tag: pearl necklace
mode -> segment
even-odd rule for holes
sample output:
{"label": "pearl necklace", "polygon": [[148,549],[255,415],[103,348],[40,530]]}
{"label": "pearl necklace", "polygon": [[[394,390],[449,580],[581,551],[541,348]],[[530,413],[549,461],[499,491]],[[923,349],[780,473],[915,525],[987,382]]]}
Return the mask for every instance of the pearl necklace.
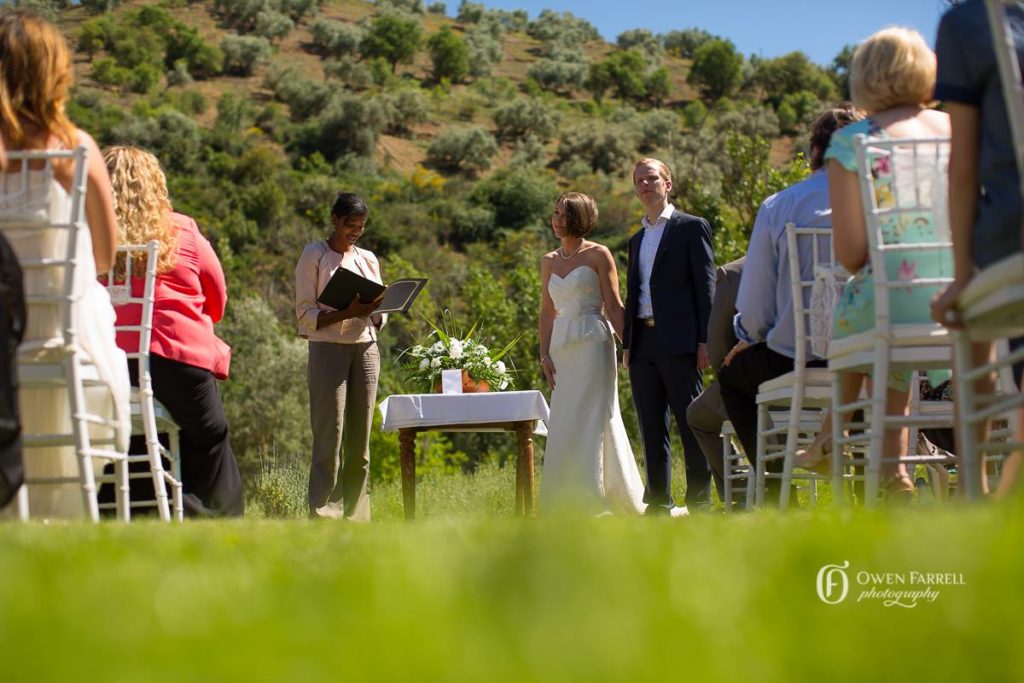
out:
{"label": "pearl necklace", "polygon": [[564,245],[558,249],[558,253],[564,260],[568,260],[575,256],[581,249],[584,243],[584,240],[581,240],[580,244],[570,253],[567,256],[564,250]]}

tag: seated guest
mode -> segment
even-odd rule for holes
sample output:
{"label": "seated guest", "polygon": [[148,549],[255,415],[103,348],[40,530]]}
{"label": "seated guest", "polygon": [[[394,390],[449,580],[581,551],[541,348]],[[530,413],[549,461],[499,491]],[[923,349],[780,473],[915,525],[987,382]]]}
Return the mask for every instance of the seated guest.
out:
{"label": "seated guest", "polygon": [[[179,425],[184,511],[191,516],[240,516],[245,509],[240,474],[230,445],[228,429],[217,381],[227,379],[231,348],[214,334],[214,324],[222,318],[226,303],[226,287],[222,267],[209,242],[201,234],[194,220],[172,210],[164,175],[155,156],[135,147],[110,147],[102,153],[112,181],[120,241],[129,244],[144,244],[152,240],[159,241],[150,362],[154,394]],[[142,309],[138,304],[117,307],[118,325],[138,324]],[[143,293],[145,263],[133,262],[132,287],[135,297]],[[118,344],[125,350],[138,349],[137,332],[118,333]]]}
{"label": "seated guest", "polygon": [[[949,202],[954,261],[954,281],[932,304],[933,320],[951,327],[960,327],[955,305],[957,298],[973,277],[975,269],[984,269],[1007,257],[1017,255],[1024,249],[1022,229],[1022,201],[1019,175],[1024,169],[1017,168],[1009,119],[984,0],[967,0],[947,12],[941,20],[936,43],[937,71],[935,98],[942,101],[950,116],[952,151],[949,166]],[[1012,28],[1018,62],[1024,62],[1024,7],[1019,4],[1006,8],[1008,22]],[[1014,453],[1006,460],[995,497],[1004,497],[1017,483],[1022,454]],[[979,344],[975,351],[976,362],[989,358],[989,344]],[[1019,386],[1024,363],[1014,367],[1015,378]],[[1024,344],[1024,338],[1011,340],[1011,349]],[[991,383],[985,380],[979,391],[991,391]],[[983,469],[982,483],[988,491]],[[1018,423],[1024,429],[1023,413]]]}
{"label": "seated guest", "polygon": [[[716,378],[687,408],[687,421],[711,469],[713,478],[720,500],[724,500],[724,473],[722,430],[723,423],[728,419],[722,399],[719,382]],[[725,356],[737,343],[733,322],[744,257],[717,268],[715,291],[709,316],[707,345],[710,364],[717,376]]]}
{"label": "seated guest", "polygon": [[[949,136],[949,117],[944,113],[925,108],[932,98],[935,81],[935,57],[920,34],[910,29],[893,27],[872,35],[856,49],[850,72],[851,91],[854,104],[867,112],[868,117],[839,131],[834,137],[826,153],[836,259],[853,275],[846,285],[834,315],[832,336],[833,340],[866,331],[874,327],[874,290],[857,163],[855,135],[890,138],[932,138]],[[918,277],[937,278],[951,276],[949,260],[940,254],[906,251],[887,256],[889,276],[893,280],[899,272],[913,272]],[[893,323],[928,323],[927,304],[934,291],[927,288],[898,288],[890,291],[890,313]],[[885,221],[880,227],[887,244],[939,241],[936,225],[929,217],[920,217],[907,229],[901,221]],[[896,497],[908,497],[915,488],[904,464],[881,463],[885,494]],[[909,401],[909,373],[889,373],[886,412],[890,415],[904,415]],[[881,205],[892,205],[892,174],[888,157],[871,154],[872,180]],[[885,429],[883,452],[888,454],[907,453],[905,429]],[[844,372],[840,395],[844,404],[855,401],[865,375]]]}
{"label": "seated guest", "polygon": [[[79,353],[95,368],[103,386],[86,386],[84,393],[88,413],[114,421],[115,451],[126,451],[131,429],[129,379],[125,355],[114,343],[114,312],[105,288],[96,281],[96,274],[107,271],[114,257],[117,235],[109,178],[95,141],[69,119],[65,110],[74,76],[69,48],[59,29],[32,11],[4,8],[0,12],[0,151],[0,195],[5,199],[0,225],[20,261],[66,258],[65,238],[56,239],[50,226],[66,225],[71,220],[74,170],[71,160],[30,162],[26,173],[21,162],[8,156],[14,152],[68,151],[83,146],[86,150],[85,225],[76,226],[74,289],[79,297],[71,303]],[[62,295],[50,268],[26,270],[23,284],[30,303],[23,340],[40,346],[63,337],[60,307],[37,301],[39,297]],[[24,433],[42,434],[71,433],[71,414],[67,388],[22,387],[18,394]],[[77,517],[83,514],[82,488],[79,484],[39,485],[29,488],[29,511],[34,516]],[[33,447],[25,461],[26,478],[79,477],[80,462],[73,447]]]}
{"label": "seated guest", "polygon": [[[763,382],[792,371],[795,353],[795,332],[785,225],[792,222],[801,227],[831,227],[828,193],[828,178],[824,170],[824,155],[834,132],[860,117],[850,104],[841,104],[818,116],[810,128],[811,177],[766,199],[760,207],[751,236],[736,304],[735,331],[739,340],[725,358],[719,376],[722,398],[728,415],[751,463],[756,465],[757,410],[756,401],[758,386]],[[803,279],[811,280],[813,272],[812,245],[808,242],[800,256]],[[769,488],[778,491],[777,480],[769,480]],[[772,467],[782,466],[780,461],[773,461]]]}

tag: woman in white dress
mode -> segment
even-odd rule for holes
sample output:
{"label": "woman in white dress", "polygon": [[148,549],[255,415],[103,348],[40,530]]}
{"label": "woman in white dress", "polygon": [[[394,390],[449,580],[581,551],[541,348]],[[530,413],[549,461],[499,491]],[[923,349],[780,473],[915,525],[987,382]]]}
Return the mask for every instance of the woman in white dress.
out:
{"label": "woman in white dress", "polygon": [[[88,226],[79,226],[75,257],[77,261],[75,291],[79,298],[72,313],[79,345],[107,387],[91,387],[85,394],[89,412],[115,417],[115,449],[125,452],[130,434],[129,381],[126,357],[114,341],[114,312],[105,288],[96,281],[97,272],[106,272],[115,258],[116,224],[108,172],[95,141],[69,121],[64,110],[73,76],[69,50],[58,28],[33,13],[15,9],[0,13],[0,195],[4,201],[0,223],[20,260],[65,254],[67,234],[56,236],[57,230],[39,230],[39,226],[67,224],[71,217],[70,193],[74,170],[71,160],[56,161],[51,165],[30,166],[25,185],[20,162],[8,160],[3,152],[87,148],[85,210]],[[22,389],[19,396],[24,433],[67,432],[70,421],[67,393],[64,389]],[[30,490],[29,506],[32,516],[83,516],[82,490],[76,485],[37,486]],[[78,462],[72,447],[32,449],[26,452],[27,477],[78,475]],[[25,341],[42,341],[61,336],[56,307],[38,306],[29,311]],[[25,294],[51,293],[61,286],[48,272],[25,273]]]}
{"label": "woman in white dress", "polygon": [[617,392],[615,335],[621,335],[624,309],[619,293],[617,272],[613,256],[605,246],[585,239],[598,220],[598,211],[593,198],[573,191],[558,198],[551,221],[554,233],[561,241],[560,248],[543,256],[541,263],[542,299],[540,315],[541,364],[552,392],[548,435],[545,451],[540,506],[542,513],[565,511],[598,514],[611,511],[635,514],[643,513],[643,485],[621,417]]}

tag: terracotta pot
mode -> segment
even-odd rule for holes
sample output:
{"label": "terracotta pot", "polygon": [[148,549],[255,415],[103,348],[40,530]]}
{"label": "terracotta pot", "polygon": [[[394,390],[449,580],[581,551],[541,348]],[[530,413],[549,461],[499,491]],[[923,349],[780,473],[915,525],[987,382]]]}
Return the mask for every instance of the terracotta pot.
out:
{"label": "terracotta pot", "polygon": [[[472,393],[489,392],[491,389],[489,383],[483,380],[478,381],[472,379],[467,370],[462,370],[462,393]],[[442,389],[442,385],[439,380],[434,386],[434,393],[441,393]]]}

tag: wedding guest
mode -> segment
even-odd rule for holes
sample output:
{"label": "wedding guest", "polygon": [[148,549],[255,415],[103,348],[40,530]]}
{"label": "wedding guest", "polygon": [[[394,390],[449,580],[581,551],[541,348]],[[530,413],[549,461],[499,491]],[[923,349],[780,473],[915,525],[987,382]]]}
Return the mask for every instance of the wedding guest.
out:
{"label": "wedding guest", "polygon": [[[752,231],[736,304],[737,311],[734,322],[738,343],[726,354],[719,376],[724,407],[750,462],[756,466],[757,420],[756,398],[759,384],[794,370],[796,346],[788,246],[785,227],[790,221],[801,227],[831,227],[828,178],[824,168],[824,156],[834,132],[861,117],[851,105],[843,103],[823,112],[812,123],[810,133],[810,177],[771,196],[761,204]],[[801,242],[799,258],[802,280],[813,280],[813,246],[809,239]],[[778,479],[768,479],[766,486],[773,496],[778,494]],[[783,464],[778,460],[768,463],[769,471],[776,471]],[[824,360],[817,357],[807,365],[824,366]]]}
{"label": "wedding guest", "polygon": [[331,211],[332,233],[325,239],[306,245],[296,267],[296,313],[300,335],[309,341],[307,373],[313,443],[308,495],[310,517],[345,518],[354,521],[370,521],[369,478],[369,439],[380,370],[377,335],[387,316],[373,314],[380,302],[362,302],[357,295],[345,309],[336,310],[318,302],[317,298],[338,268],[344,268],[378,283],[382,283],[378,259],[372,252],[355,246],[366,227],[368,208],[362,197],[344,191],[337,196]]}
{"label": "wedding guest", "polygon": [[557,199],[551,221],[552,229],[562,246],[541,259],[542,302],[539,319],[541,365],[552,391],[550,420],[544,459],[544,476],[540,499],[541,512],[587,512],[594,514],[615,511],[637,514],[643,512],[643,486],[619,410],[614,336],[622,334],[623,312],[614,257],[604,245],[585,239],[598,221],[598,209],[592,197],[571,191]]}
{"label": "wedding guest", "polygon": [[707,329],[714,287],[715,273],[710,226],[705,219],[679,211],[668,201],[674,184],[668,166],[658,159],[645,158],[636,163],[633,174],[634,188],[646,214],[641,219],[642,228],[628,243],[627,290],[623,335],[623,365],[628,369],[644,447],[647,482],[644,498],[649,515],[670,514],[675,504],[671,491],[671,468],[670,415],[674,416],[682,438],[687,485],[686,504],[700,509],[710,505],[710,468],[686,420],[686,410],[702,389],[702,371],[708,367]]}
{"label": "wedding guest", "polygon": [[[941,19],[936,43],[937,79],[934,96],[943,103],[950,117],[951,149],[949,168],[949,214],[953,245],[954,281],[932,303],[932,316],[935,321],[954,328],[960,326],[955,302],[976,272],[1024,250],[1022,226],[1024,211],[1020,189],[1020,174],[1024,169],[1018,169],[1007,106],[993,45],[993,37],[983,0],[968,0],[950,9]],[[1018,63],[1024,62],[1024,4],[1017,2],[1006,6],[1004,10],[1013,35]],[[1016,452],[1006,461],[995,497],[1003,497],[1016,485],[1022,455]],[[989,357],[990,344],[979,344],[975,350],[976,361],[982,362]],[[1024,366],[1023,362],[1014,367],[1015,378],[1019,386]],[[977,388],[981,391],[992,391],[992,382],[984,379]],[[1024,344],[1024,337],[1011,341],[1012,349]],[[987,480],[982,476],[983,485],[987,492]],[[1019,423],[1024,425],[1024,413]]]}
{"label": "wedding guest", "polygon": [[[91,413],[113,418],[116,450],[126,451],[131,430],[129,401],[130,387],[126,357],[113,340],[115,315],[105,288],[96,281],[97,272],[106,272],[113,260],[118,237],[108,174],[95,141],[69,119],[65,110],[73,77],[70,51],[59,29],[31,11],[4,8],[0,13],[0,149],[7,151],[0,166],[0,194],[5,198],[4,211],[18,214],[23,223],[27,215],[42,225],[66,224],[70,216],[74,165],[69,159],[54,161],[49,172],[42,162],[29,165],[27,191],[22,185],[21,162],[9,158],[10,153],[86,149],[85,225],[77,230],[75,288],[81,295],[72,303],[78,345],[95,367],[103,385],[85,388],[85,400]],[[22,388],[19,397],[24,432],[38,434],[69,433],[71,419],[67,389]],[[30,306],[24,341],[42,342],[60,337],[61,323],[56,306],[32,306],[31,296],[55,294],[51,274],[38,269],[25,273],[25,290]],[[30,513],[45,516],[81,516],[83,501],[81,486],[71,484],[29,487]],[[79,476],[79,461],[71,447],[34,448],[26,463],[26,477]],[[0,216],[0,223],[20,261],[48,258],[65,259],[65,252],[55,253],[47,230],[7,231],[7,220]]]}
{"label": "wedding guest", "polygon": [[707,346],[711,368],[716,377],[690,405],[687,411],[687,421],[708,462],[720,500],[724,500],[724,469],[722,425],[728,418],[722,398],[720,385],[717,376],[726,355],[737,343],[733,322],[737,297],[744,261],[742,257],[717,268],[715,288],[709,320]]}
{"label": "wedding guest", "polygon": [[[867,118],[842,129],[834,137],[826,153],[836,258],[853,275],[846,285],[834,315],[832,339],[839,339],[868,330],[874,327],[874,291],[857,166],[855,136],[860,135],[888,138],[932,138],[949,136],[949,115],[927,108],[933,93],[936,73],[935,56],[918,32],[893,26],[873,34],[856,49],[850,72],[851,92],[854,104],[867,113]],[[893,289],[890,293],[890,310],[893,323],[929,322],[927,304],[935,290],[921,287]],[[936,253],[896,252],[889,267],[891,271],[912,272],[918,277],[947,277],[952,274],[948,257]],[[929,216],[906,227],[899,221],[886,221],[880,226],[886,243],[935,242],[941,238]],[[908,498],[915,488],[905,465],[882,461],[883,490],[889,497]],[[905,415],[909,398],[909,373],[891,373],[887,381],[886,414]],[[890,201],[892,176],[888,159],[871,153],[872,181],[882,205]],[[907,453],[906,429],[885,429],[883,452],[890,454]],[[841,391],[844,404],[855,400],[865,376],[855,373],[845,373]]]}
{"label": "wedding guest", "polygon": [[[184,513],[193,516],[241,516],[244,511],[244,496],[240,474],[230,443],[228,427],[217,381],[228,378],[231,348],[214,333],[214,325],[223,317],[227,299],[225,277],[218,257],[192,218],[173,211],[169,198],[165,176],[156,157],[137,147],[107,147],[102,154],[111,178],[120,241],[129,244],[145,244],[152,240],[159,242],[150,349],[150,369],[155,397],[169,412],[180,428],[180,450]],[[138,325],[142,315],[140,304],[117,306],[118,325]],[[145,283],[145,262],[134,260],[131,281],[133,296],[141,296]],[[138,332],[119,332],[117,342],[126,352],[138,349]],[[137,364],[131,363],[133,375],[137,372]]]}

